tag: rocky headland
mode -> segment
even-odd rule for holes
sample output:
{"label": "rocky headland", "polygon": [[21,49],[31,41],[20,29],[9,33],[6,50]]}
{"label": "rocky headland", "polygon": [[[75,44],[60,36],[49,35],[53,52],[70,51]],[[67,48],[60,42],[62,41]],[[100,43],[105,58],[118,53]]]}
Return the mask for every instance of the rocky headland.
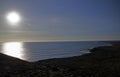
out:
{"label": "rocky headland", "polygon": [[25,61],[15,58],[2,54],[0,54],[0,77],[120,77],[120,45],[116,44],[118,45],[108,46],[97,47],[90,50],[91,53],[88,53],[81,56],[77,56],[66,58],[59,58],[44,60],[39,61],[35,62],[29,62]]}

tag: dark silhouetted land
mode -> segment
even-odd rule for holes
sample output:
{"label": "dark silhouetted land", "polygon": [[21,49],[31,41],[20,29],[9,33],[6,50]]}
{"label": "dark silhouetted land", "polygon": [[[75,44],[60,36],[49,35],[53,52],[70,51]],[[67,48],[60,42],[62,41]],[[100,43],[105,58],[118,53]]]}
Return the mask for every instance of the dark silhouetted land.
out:
{"label": "dark silhouetted land", "polygon": [[36,62],[28,62],[8,56],[1,54],[0,55],[0,77],[120,77],[120,47],[117,43],[117,47],[116,45],[112,46],[97,47],[90,50],[91,52],[92,53],[85,54],[81,56],[78,56],[66,58],[53,59],[43,60]]}

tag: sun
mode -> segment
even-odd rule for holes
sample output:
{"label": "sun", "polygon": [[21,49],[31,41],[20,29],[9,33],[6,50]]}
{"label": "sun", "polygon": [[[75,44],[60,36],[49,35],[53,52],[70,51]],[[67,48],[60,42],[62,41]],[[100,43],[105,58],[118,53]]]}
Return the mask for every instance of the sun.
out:
{"label": "sun", "polygon": [[7,18],[8,21],[12,24],[18,24],[16,23],[20,22],[21,18],[19,14],[16,12],[12,12],[8,13],[6,18]]}

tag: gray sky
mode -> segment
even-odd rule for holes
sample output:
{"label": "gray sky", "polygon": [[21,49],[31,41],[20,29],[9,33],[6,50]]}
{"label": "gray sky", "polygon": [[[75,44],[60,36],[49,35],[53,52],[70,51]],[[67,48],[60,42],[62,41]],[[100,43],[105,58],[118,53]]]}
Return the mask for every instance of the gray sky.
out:
{"label": "gray sky", "polygon": [[[72,40],[76,41],[80,40],[94,40],[120,40],[120,1],[118,0],[0,0],[0,39],[1,43],[3,41],[68,41]],[[15,26],[13,26],[7,22],[6,18],[6,14],[13,11],[15,11],[19,13],[22,19],[20,23]]]}

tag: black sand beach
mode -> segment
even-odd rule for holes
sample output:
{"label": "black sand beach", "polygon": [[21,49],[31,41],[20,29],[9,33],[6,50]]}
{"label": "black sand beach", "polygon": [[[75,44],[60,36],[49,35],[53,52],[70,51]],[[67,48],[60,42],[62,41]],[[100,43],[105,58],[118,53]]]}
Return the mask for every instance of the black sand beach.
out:
{"label": "black sand beach", "polygon": [[35,62],[31,62],[23,61],[19,59],[15,58],[2,54],[0,54],[0,77],[120,77],[120,45],[116,44],[118,45],[109,46],[97,47],[90,50],[91,53],[85,54],[81,56],[70,57],[68,58],[63,58],[53,59],[43,60]]}

